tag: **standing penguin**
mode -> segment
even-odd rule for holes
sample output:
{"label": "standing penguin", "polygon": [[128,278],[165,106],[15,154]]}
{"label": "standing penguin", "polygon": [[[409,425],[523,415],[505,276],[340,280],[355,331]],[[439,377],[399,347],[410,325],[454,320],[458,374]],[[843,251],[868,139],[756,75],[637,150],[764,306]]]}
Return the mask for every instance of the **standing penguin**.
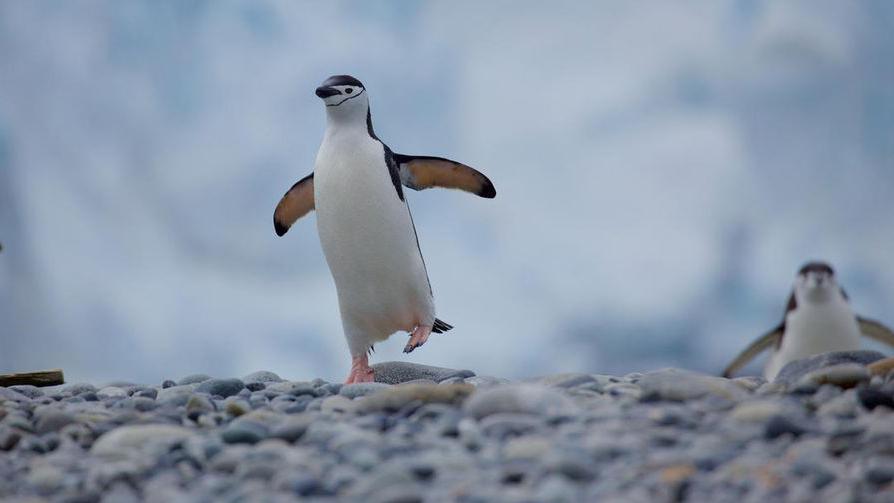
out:
{"label": "standing penguin", "polygon": [[774,379],[781,369],[791,361],[830,351],[843,351],[860,349],[860,334],[884,343],[894,346],[894,332],[878,322],[855,315],[849,304],[848,296],[838,284],[832,266],[823,262],[809,262],[800,269],[794,283],[783,320],[778,326],[755,341],[739,354],[725,370],[723,376],[729,377],[766,349],[772,348],[772,352],[764,370],[764,377],[769,380]]}
{"label": "standing penguin", "polygon": [[312,210],[317,211],[317,227],[324,254],[336,285],[343,328],[353,363],[345,383],[372,382],[374,373],[367,360],[374,343],[384,340],[399,330],[412,334],[403,352],[409,353],[426,342],[431,332],[440,333],[450,330],[452,326],[436,318],[432,292],[413,221],[403,190],[404,186],[416,190],[438,187],[464,190],[485,198],[496,197],[494,186],[487,177],[469,166],[439,157],[394,154],[374,133],[366,88],[360,81],[348,74],[329,77],[315,92],[325,102],[327,115],[327,128],[315,162],[314,171],[294,184],[281,199],[274,212],[274,227],[277,235],[283,236],[295,221]]}

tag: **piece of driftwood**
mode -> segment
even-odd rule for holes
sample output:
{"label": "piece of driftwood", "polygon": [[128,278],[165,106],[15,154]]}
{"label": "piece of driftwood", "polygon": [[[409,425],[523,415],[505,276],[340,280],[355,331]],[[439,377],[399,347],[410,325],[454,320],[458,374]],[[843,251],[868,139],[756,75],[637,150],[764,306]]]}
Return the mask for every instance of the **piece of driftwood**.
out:
{"label": "piece of driftwood", "polygon": [[64,377],[62,369],[54,369],[52,370],[10,374],[0,374],[0,386],[5,387],[17,385],[31,385],[40,387],[64,384]]}

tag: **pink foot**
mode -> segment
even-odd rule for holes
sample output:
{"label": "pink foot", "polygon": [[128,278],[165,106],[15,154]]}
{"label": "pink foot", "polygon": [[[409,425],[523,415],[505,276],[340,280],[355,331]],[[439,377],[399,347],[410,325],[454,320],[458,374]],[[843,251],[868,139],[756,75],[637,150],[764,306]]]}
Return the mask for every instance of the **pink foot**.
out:
{"label": "pink foot", "polygon": [[410,337],[410,339],[404,349],[404,353],[410,353],[416,348],[420,347],[427,341],[432,330],[432,326],[419,325],[414,330]]}
{"label": "pink foot", "polygon": [[345,382],[347,384],[370,382],[374,382],[374,370],[368,365],[368,357],[365,353],[363,356],[357,356],[352,358],[352,363],[350,372]]}

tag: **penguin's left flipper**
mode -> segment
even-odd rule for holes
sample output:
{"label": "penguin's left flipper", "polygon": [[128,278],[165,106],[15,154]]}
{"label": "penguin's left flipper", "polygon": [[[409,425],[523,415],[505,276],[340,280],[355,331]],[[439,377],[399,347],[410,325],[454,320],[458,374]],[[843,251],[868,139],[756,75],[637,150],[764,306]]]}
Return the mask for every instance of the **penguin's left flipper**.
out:
{"label": "penguin's left flipper", "polygon": [[486,176],[475,169],[461,163],[444,158],[429,156],[414,156],[394,153],[393,156],[399,167],[400,178],[403,185],[414,190],[423,190],[434,187],[439,187],[463,190],[485,198],[494,198],[496,194],[493,184]]}
{"label": "penguin's left flipper", "polygon": [[858,317],[859,328],[863,335],[871,339],[881,342],[890,346],[894,347],[894,331],[877,321],[861,317]]}
{"label": "penguin's left flipper", "polygon": [[315,205],[314,198],[314,174],[312,173],[297,182],[286,192],[277,205],[274,214],[274,227],[275,231],[278,236],[283,236],[296,221],[314,209]]}
{"label": "penguin's left flipper", "polygon": [[739,370],[743,367],[759,354],[771,347],[779,344],[783,335],[785,328],[783,323],[753,342],[740,353],[726,368],[723,372],[723,377],[730,378]]}

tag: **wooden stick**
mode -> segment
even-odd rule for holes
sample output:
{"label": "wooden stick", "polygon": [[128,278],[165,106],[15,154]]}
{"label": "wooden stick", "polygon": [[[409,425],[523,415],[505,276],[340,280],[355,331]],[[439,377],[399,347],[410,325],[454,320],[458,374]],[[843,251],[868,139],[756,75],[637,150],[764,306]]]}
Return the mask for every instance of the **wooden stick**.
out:
{"label": "wooden stick", "polygon": [[5,387],[16,385],[31,385],[40,387],[64,384],[64,378],[62,369],[55,369],[51,370],[24,373],[6,374],[0,374],[0,386]]}

